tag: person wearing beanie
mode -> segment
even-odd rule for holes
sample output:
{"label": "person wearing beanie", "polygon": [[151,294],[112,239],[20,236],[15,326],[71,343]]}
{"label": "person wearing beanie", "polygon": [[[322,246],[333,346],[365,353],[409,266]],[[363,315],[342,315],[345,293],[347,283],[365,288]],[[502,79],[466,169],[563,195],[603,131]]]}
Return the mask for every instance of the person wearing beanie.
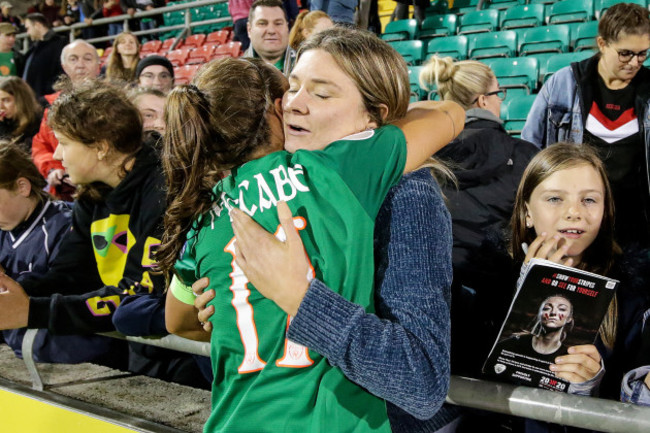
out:
{"label": "person wearing beanie", "polygon": [[166,57],[155,55],[151,55],[140,60],[136,68],[136,77],[139,88],[153,88],[161,91],[166,94],[171,90],[174,84],[174,70],[170,61]]}

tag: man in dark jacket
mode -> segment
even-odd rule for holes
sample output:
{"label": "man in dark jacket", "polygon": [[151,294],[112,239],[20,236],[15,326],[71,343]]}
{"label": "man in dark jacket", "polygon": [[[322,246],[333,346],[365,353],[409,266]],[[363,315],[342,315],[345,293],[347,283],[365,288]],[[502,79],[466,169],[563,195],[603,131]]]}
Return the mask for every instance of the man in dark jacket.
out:
{"label": "man in dark jacket", "polygon": [[22,77],[32,88],[37,98],[40,98],[47,94],[54,93],[53,85],[63,72],[60,59],[61,53],[66,44],[66,40],[56,35],[51,29],[46,19],[42,14],[36,13],[31,13],[25,19],[25,26],[28,34],[33,43],[26,55],[25,66]]}

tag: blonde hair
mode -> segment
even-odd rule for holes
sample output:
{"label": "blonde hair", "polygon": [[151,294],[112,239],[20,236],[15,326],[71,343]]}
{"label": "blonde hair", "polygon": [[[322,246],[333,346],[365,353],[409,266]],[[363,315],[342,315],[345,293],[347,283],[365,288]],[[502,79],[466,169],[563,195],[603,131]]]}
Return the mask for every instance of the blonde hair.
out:
{"label": "blonde hair", "polygon": [[328,14],[320,10],[316,10],[312,11],[303,11],[299,13],[291,30],[289,36],[289,45],[295,50],[297,50],[306,38],[303,33],[303,30],[307,30],[311,34],[318,21],[324,18],[331,19]]}
{"label": "blonde hair", "polygon": [[[339,27],[334,27],[314,34],[302,44],[297,54],[297,62],[306,51],[318,49],[329,53],[344,73],[352,79],[360,93],[366,110],[372,120],[379,126],[389,123],[401,118],[406,114],[409,103],[410,93],[410,87],[406,62],[390,45],[372,33],[366,31]],[[389,109],[385,118],[382,113],[384,106]]]}
{"label": "blonde hair", "polygon": [[[110,80],[131,82],[135,80],[135,72],[137,64],[139,60],[140,50],[141,45],[136,35],[128,31],[124,31],[117,36],[112,46],[112,51],[107,62],[106,73],[106,77]],[[135,40],[137,49],[134,56],[135,60],[131,68],[126,68],[122,60],[121,53],[118,52],[118,46],[126,37],[130,37]]]}
{"label": "blonde hair", "polygon": [[495,78],[493,71],[486,64],[473,60],[455,61],[450,57],[443,57],[433,56],[423,68],[419,77],[421,85],[425,88],[429,89],[435,85],[442,100],[449,100],[457,103],[467,110],[473,106],[478,96],[487,93],[492,82]]}

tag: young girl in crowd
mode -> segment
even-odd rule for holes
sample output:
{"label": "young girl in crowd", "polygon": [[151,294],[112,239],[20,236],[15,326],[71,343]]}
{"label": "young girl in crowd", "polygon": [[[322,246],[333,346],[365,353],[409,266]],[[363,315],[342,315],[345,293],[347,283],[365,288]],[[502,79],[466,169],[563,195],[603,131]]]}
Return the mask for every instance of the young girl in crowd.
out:
{"label": "young girl in crowd", "polygon": [[122,32],[115,39],[113,45],[113,49],[109,57],[105,73],[107,78],[112,81],[118,81],[131,82],[135,80],[135,73],[136,67],[140,59],[139,55],[140,51],[140,43],[136,36],[130,32]]}
{"label": "young girl in crowd", "polygon": [[[53,200],[43,189],[46,183],[27,154],[16,145],[0,141],[0,264],[7,275],[19,282],[29,278],[43,277],[49,270],[58,255],[62,241],[69,230],[72,211],[68,203]],[[41,328],[36,337],[33,348],[34,358],[40,362],[53,362],[70,363],[95,361],[107,353],[101,344],[96,346],[98,350],[78,351],[78,347],[91,347],[106,340],[102,337],[92,336],[54,336]],[[22,342],[25,332],[25,328],[3,331],[4,338],[18,356],[22,356]]]}
{"label": "young girl in crowd", "polygon": [[42,113],[42,108],[38,103],[31,88],[21,79],[17,77],[0,77],[0,138],[6,139],[17,143],[25,150],[31,152],[32,138],[38,132],[41,121]]}
{"label": "young girl in crowd", "polygon": [[289,36],[289,44],[294,50],[298,50],[303,41],[312,34],[325,29],[332,27],[334,24],[328,15],[324,12],[320,10],[315,10],[313,11],[303,11],[299,13],[294,24],[291,29]]}
{"label": "young girl in crowd", "polygon": [[[405,112],[409,94],[403,60],[384,43],[370,35],[338,29],[322,32],[323,39],[303,52],[291,76],[291,87],[285,101],[284,116],[287,126],[287,149],[308,139],[314,150],[324,147],[336,137],[362,131],[357,135],[330,145],[323,152],[272,153],[265,158],[254,159],[281,148],[283,141],[279,102],[282,95],[282,76],[260,61],[247,65],[241,60],[230,60],[205,67],[194,80],[195,87],[187,86],[173,92],[168,102],[168,135],[165,146],[169,151],[170,205],[167,229],[172,233],[162,247],[161,264],[169,269],[181,248],[176,239],[194,227],[184,254],[195,257],[198,276],[209,275],[217,294],[216,309],[221,325],[213,327],[212,341],[215,384],[213,391],[213,414],[206,427],[207,432],[224,428],[231,421],[264,419],[270,431],[297,425],[314,432],[333,425],[345,431],[381,431],[388,428],[384,403],[348,381],[338,369],[333,369],[324,358],[300,345],[284,341],[288,317],[274,303],[257,292],[237,289],[247,281],[233,261],[234,249],[228,215],[234,200],[274,232],[279,225],[272,208],[277,196],[295,209],[308,236],[307,249],[318,277],[325,278],[344,296],[372,310],[372,244],[369,232],[386,189],[405,167],[394,159],[404,150],[404,135],[393,126],[374,129],[388,119],[399,117]],[[412,147],[430,142],[418,157],[425,158],[453,136],[453,124],[462,120],[462,110],[454,104],[444,103],[439,109],[448,111],[449,117],[441,111],[420,107],[411,113],[416,119],[413,125],[403,124],[412,163]],[[243,141],[241,135],[259,131],[257,127],[232,130],[219,117],[224,113],[244,119],[252,126],[263,125],[264,137],[257,133]],[[191,179],[207,183],[211,189],[215,173],[231,167],[233,176],[216,185],[213,195]],[[312,118],[299,115],[303,109],[322,119],[340,116],[335,128],[323,129]],[[272,402],[263,415],[246,402],[264,395]],[[251,101],[235,110],[227,93],[248,94]],[[364,58],[363,78],[345,68],[352,59]],[[197,218],[212,207],[212,211],[196,224],[181,214],[198,208]],[[189,331],[201,330],[191,306],[187,322]],[[378,70],[388,62],[397,76],[388,81]],[[182,149],[189,136],[198,136],[199,148]],[[178,285],[172,284],[168,313],[175,296],[182,297]],[[184,319],[170,318],[167,323],[182,329]],[[239,68],[249,79],[229,80]],[[426,131],[437,126],[444,133],[432,138]],[[286,398],[293,399],[280,413],[276,405]],[[292,318],[297,306],[282,305]],[[249,148],[231,149],[232,144],[243,142]],[[203,119],[203,123],[181,129],[191,121]],[[368,153],[371,145],[374,164],[364,158]],[[186,272],[185,283],[194,278],[194,272]],[[325,162],[329,175],[318,173]],[[198,161],[204,161],[205,169],[195,169]],[[266,95],[251,92],[266,87]],[[185,113],[175,107],[194,107]],[[214,244],[225,245],[225,250],[215,249]],[[354,233],[357,245],[346,234]],[[254,322],[266,324],[257,329]],[[222,137],[220,144],[211,137]],[[374,97],[368,106],[368,94]]]}
{"label": "young girl in crowd", "polygon": [[[26,275],[18,284],[6,276],[0,277],[0,286],[7,289],[0,297],[0,329],[11,329],[25,327],[46,329],[53,333],[85,335],[115,330],[111,318],[123,299],[132,294],[152,293],[163,294],[164,278],[153,272],[155,248],[159,245],[162,232],[162,220],[165,208],[164,179],[157,150],[150,142],[143,142],[142,122],[137,109],[128,99],[124,91],[94,80],[65,90],[53,104],[49,112],[48,122],[59,142],[53,158],[62,161],[72,182],[79,185],[72,217],[72,226],[60,246],[59,253],[44,275]],[[178,359],[190,358],[189,355],[130,344],[129,369],[134,372],[182,382],[193,385],[201,376],[197,368],[187,374],[180,374]],[[77,345],[70,350],[77,356],[101,349],[108,353],[102,360],[127,369],[124,343],[106,337],[104,344]]]}
{"label": "young girl in crowd", "polygon": [[[559,377],[571,382],[570,392],[593,393],[602,377],[599,395],[610,398],[618,398],[622,375],[632,367],[639,347],[641,322],[646,299],[641,279],[633,268],[629,257],[624,257],[614,239],[614,207],[612,193],[602,162],[590,146],[566,143],[558,143],[540,152],[527,167],[519,187],[512,219],[512,237],[510,245],[515,263],[523,263],[522,274],[531,258],[537,257],[618,279],[622,282],[601,326],[596,344],[568,347],[568,355],[557,357],[550,368]],[[600,359],[604,361],[605,372],[604,377]],[[529,245],[525,253],[522,244]]]}

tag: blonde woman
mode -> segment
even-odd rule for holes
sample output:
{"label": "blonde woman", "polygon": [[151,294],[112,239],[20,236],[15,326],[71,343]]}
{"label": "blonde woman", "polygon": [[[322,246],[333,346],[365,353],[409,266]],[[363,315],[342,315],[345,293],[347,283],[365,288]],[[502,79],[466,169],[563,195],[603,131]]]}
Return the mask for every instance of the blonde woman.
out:
{"label": "blonde woman", "polygon": [[325,12],[318,10],[312,11],[302,11],[297,17],[289,35],[289,45],[295,50],[297,50],[304,40],[310,35],[334,26],[333,22]]}
{"label": "blonde woman", "polygon": [[135,80],[135,70],[140,58],[140,44],[136,36],[129,32],[123,32],[118,35],[113,44],[113,50],[109,57],[108,63],[106,69],[105,74],[108,79],[112,81],[116,80],[130,82]]}

